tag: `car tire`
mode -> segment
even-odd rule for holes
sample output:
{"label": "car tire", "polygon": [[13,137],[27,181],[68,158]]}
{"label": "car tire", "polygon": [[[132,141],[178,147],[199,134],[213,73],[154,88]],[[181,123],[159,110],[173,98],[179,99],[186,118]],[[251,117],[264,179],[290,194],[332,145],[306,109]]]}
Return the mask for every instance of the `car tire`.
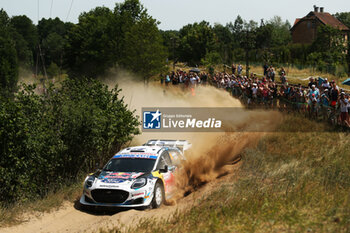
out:
{"label": "car tire", "polygon": [[154,191],[153,199],[152,200],[151,205],[153,209],[158,208],[164,203],[165,197],[164,188],[162,184],[158,181],[155,186]]}

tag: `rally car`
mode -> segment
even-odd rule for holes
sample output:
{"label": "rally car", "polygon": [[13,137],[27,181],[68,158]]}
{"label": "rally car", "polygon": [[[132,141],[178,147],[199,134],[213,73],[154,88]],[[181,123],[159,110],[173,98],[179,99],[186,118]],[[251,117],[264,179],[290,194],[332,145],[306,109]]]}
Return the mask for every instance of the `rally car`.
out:
{"label": "rally car", "polygon": [[102,169],[86,177],[84,184],[84,188],[80,203],[84,206],[100,206],[123,207],[149,207],[158,208],[167,198],[171,198],[175,187],[175,178],[174,174],[185,158],[183,152],[192,146],[185,140],[151,140],[141,146],[125,148],[113,156]]}

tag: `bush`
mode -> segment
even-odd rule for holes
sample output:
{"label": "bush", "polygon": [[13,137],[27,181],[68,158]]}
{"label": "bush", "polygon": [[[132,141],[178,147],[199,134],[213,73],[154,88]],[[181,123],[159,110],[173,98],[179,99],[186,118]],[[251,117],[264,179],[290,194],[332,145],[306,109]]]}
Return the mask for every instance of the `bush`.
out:
{"label": "bush", "polygon": [[104,85],[97,81],[66,79],[59,90],[51,86],[45,95],[39,95],[35,93],[35,86],[21,84],[22,91],[16,94],[14,99],[3,99],[0,103],[0,148],[1,152],[0,163],[0,182],[3,186],[0,190],[0,202],[11,202],[44,196],[55,187],[70,181],[75,181],[80,173],[91,170],[97,162],[101,163],[105,162],[138,132],[138,119],[134,116],[134,112],[129,111],[123,101],[118,95],[120,91],[117,86],[111,91]]}

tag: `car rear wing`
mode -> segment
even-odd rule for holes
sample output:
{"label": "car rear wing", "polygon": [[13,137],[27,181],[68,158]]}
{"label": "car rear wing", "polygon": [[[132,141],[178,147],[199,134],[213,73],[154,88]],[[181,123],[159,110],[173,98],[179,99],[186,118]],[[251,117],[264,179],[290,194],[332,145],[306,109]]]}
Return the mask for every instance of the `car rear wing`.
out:
{"label": "car rear wing", "polygon": [[155,139],[151,139],[153,140],[149,140],[146,144],[145,142],[144,146],[154,146],[171,147],[176,147],[182,151],[183,152],[191,148],[192,144],[190,143],[186,140],[169,140]]}

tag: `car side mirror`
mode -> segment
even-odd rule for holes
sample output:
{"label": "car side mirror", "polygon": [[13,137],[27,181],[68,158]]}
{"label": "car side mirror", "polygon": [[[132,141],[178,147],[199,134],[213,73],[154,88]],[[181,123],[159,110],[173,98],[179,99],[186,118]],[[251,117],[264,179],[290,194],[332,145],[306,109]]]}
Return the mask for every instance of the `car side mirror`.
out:
{"label": "car side mirror", "polygon": [[95,174],[99,173],[103,170],[102,169],[99,163],[96,163],[95,166]]}
{"label": "car side mirror", "polygon": [[159,169],[159,172],[162,173],[167,173],[168,171],[168,167],[166,164],[163,169]]}

